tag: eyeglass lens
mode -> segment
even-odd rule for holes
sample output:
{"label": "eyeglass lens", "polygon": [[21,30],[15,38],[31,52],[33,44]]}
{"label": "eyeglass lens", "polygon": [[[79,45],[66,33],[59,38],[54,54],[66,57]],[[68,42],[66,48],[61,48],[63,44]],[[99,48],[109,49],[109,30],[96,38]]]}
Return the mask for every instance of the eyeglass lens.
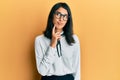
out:
{"label": "eyeglass lens", "polygon": [[55,11],[56,18],[60,19],[62,16],[63,20],[67,21],[66,20],[68,19],[68,15],[67,14],[63,14],[57,11],[56,13]]}

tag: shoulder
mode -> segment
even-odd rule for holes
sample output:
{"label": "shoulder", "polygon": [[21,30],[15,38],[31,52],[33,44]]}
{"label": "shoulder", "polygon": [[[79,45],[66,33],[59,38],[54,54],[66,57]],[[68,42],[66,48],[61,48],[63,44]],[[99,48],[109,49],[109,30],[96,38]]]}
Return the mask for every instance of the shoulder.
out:
{"label": "shoulder", "polygon": [[75,34],[73,34],[73,39],[74,37],[75,42],[79,43],[79,39],[77,35]]}
{"label": "shoulder", "polygon": [[43,33],[42,35],[39,35],[35,37],[35,40],[40,40],[44,38],[44,37]]}
{"label": "shoulder", "polygon": [[39,35],[35,37],[35,41],[39,42],[37,41],[42,42],[50,41],[50,39],[48,39],[48,38],[43,35],[45,34],[40,34],[42,35]]}

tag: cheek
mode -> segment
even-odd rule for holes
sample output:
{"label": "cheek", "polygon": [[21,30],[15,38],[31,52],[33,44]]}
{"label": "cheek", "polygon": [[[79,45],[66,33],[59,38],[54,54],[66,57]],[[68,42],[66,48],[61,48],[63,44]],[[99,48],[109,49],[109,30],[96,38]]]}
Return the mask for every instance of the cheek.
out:
{"label": "cheek", "polygon": [[56,24],[57,22],[57,21],[54,17],[53,19],[53,24]]}
{"label": "cheek", "polygon": [[63,26],[64,25],[65,26],[67,22],[64,22]]}

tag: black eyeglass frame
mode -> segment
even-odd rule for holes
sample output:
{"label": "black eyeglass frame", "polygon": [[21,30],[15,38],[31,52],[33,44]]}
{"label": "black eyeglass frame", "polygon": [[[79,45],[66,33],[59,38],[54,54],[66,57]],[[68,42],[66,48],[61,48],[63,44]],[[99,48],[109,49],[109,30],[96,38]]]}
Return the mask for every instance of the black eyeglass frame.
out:
{"label": "black eyeglass frame", "polygon": [[[58,19],[62,19],[60,18],[63,17],[63,20],[66,21],[68,20],[70,16],[67,14],[62,14],[61,12],[57,11],[54,13],[56,18]],[[61,16],[57,17],[58,13],[60,15]],[[65,15],[67,18],[65,20]]]}

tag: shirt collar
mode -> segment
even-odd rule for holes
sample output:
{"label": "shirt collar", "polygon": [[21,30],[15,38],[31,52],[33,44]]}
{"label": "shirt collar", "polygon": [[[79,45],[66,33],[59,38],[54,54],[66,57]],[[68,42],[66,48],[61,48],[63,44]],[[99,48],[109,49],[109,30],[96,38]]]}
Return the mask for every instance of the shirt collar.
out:
{"label": "shirt collar", "polygon": [[64,35],[64,31],[63,31],[59,34]]}

